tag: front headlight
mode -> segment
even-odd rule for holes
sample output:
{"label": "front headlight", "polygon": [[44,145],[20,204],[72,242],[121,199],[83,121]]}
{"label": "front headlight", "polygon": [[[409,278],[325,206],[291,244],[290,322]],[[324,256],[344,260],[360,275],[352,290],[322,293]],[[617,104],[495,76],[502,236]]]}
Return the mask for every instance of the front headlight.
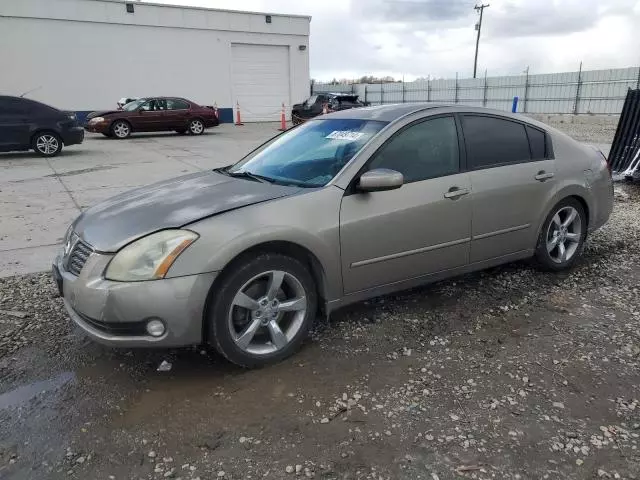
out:
{"label": "front headlight", "polygon": [[164,278],[171,266],[179,255],[192,243],[199,237],[196,233],[186,230],[165,230],[144,237],[128,245],[118,252],[108,265],[105,276],[108,280],[123,281],[134,281],[155,280]]}
{"label": "front headlight", "polygon": [[103,117],[95,117],[89,120],[90,123],[97,123],[104,122],[105,120],[105,118]]}

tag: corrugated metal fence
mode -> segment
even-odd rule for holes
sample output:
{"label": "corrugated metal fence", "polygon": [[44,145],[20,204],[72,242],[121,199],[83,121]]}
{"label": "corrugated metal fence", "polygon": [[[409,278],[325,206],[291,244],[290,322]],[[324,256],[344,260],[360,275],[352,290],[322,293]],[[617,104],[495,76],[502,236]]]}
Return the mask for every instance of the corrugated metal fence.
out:
{"label": "corrugated metal fence", "polygon": [[622,109],[628,88],[640,88],[640,66],[631,68],[569,72],[561,73],[494,77],[455,79],[444,79],[376,84],[333,84],[312,83],[312,93],[327,92],[351,92],[359,94],[361,99],[373,105],[412,102],[435,102],[458,103],[511,111],[514,96],[519,97],[518,112],[526,113],[593,114],[619,114]]}

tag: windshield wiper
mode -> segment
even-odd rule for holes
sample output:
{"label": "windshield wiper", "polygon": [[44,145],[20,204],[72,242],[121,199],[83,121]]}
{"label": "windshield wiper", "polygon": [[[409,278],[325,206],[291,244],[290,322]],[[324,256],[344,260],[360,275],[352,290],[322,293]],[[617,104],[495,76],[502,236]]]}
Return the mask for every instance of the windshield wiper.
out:
{"label": "windshield wiper", "polygon": [[264,176],[247,171],[231,172],[227,170],[225,173],[230,176],[236,178],[245,178],[260,182],[261,183],[275,183],[275,180],[269,177]]}

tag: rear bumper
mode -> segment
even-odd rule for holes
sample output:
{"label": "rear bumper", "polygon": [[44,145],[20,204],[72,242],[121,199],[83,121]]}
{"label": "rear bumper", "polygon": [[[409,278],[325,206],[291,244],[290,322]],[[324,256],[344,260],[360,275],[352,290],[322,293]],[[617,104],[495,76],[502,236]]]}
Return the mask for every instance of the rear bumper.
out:
{"label": "rear bumper", "polygon": [[79,126],[70,128],[66,131],[62,132],[62,139],[65,146],[80,144],[83,142],[85,133],[83,128]]}

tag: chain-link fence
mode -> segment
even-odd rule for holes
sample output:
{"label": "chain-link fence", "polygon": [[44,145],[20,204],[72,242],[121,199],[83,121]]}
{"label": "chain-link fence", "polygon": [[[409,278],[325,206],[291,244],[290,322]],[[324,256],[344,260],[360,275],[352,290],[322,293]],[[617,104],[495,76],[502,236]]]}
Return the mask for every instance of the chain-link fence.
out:
{"label": "chain-link fence", "polygon": [[514,97],[518,97],[517,111],[522,113],[571,114],[620,114],[628,89],[640,87],[640,66],[632,68],[568,72],[551,74],[528,74],[498,77],[441,79],[375,84],[325,84],[316,82],[312,84],[312,93],[329,92],[351,92],[359,95],[360,99],[373,105],[415,102],[432,102],[455,103],[485,107],[508,111],[512,109]]}

